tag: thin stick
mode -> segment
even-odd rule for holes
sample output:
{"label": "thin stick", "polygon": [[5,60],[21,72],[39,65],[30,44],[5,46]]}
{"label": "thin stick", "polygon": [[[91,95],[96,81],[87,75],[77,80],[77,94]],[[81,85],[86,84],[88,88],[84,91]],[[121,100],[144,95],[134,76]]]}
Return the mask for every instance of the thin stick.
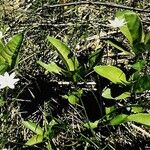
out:
{"label": "thin stick", "polygon": [[141,132],[146,136],[150,138],[150,133],[149,133],[141,128],[133,124],[131,124],[132,127]]}
{"label": "thin stick", "polygon": [[58,7],[62,7],[76,5],[86,5],[87,4],[92,5],[103,6],[115,8],[119,8],[124,9],[137,11],[141,12],[145,12],[150,13],[150,10],[148,10],[137,8],[126,6],[113,3],[109,3],[99,2],[95,2],[85,1],[81,1],[79,2],[75,2],[65,3],[50,5],[45,5],[42,7],[53,8]]}

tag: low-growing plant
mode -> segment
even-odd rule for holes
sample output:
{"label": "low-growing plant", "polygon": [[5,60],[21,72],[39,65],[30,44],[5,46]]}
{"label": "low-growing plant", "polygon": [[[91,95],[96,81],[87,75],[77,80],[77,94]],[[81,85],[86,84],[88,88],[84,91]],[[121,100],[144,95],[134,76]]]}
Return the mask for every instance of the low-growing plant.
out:
{"label": "low-growing plant", "polygon": [[84,81],[84,77],[94,68],[92,67],[99,63],[101,58],[102,58],[103,51],[97,50],[91,54],[89,55],[88,59],[87,64],[81,65],[78,60],[73,51],[62,42],[59,40],[53,37],[48,36],[48,40],[56,49],[63,63],[63,66],[61,67],[57,64],[55,62],[49,63],[51,64],[46,64],[41,61],[37,61],[37,63],[46,69],[46,73],[47,72],[64,75],[64,76],[68,78],[68,80],[73,82],[74,83],[81,81]]}
{"label": "low-growing plant", "polygon": [[[115,100],[118,105],[121,101],[139,93],[146,92],[144,91],[150,90],[150,76],[148,72],[149,69],[147,68],[149,64],[148,56],[150,48],[150,33],[144,33],[142,23],[140,19],[136,13],[129,11],[123,11],[121,12],[117,12],[116,16],[119,20],[120,19],[124,20],[125,23],[121,26],[119,26],[120,31],[124,36],[127,40],[129,45],[129,49],[122,45],[122,43],[113,38],[113,39],[109,38],[107,39],[106,37],[105,41],[123,53],[129,56],[130,57],[134,60],[133,64],[129,64],[128,66],[128,70],[127,74],[132,68],[133,72],[127,81],[127,79],[126,75],[122,70],[115,66],[104,65],[96,66],[94,68],[95,72],[99,74],[101,76],[110,80],[112,84],[117,84],[121,87],[128,90],[114,98],[111,94],[111,89],[106,87],[103,91],[102,96],[107,99],[110,100]],[[150,114],[145,112],[144,114],[144,107],[141,111],[141,108],[145,106],[137,106],[137,104],[131,104],[133,105],[126,104],[125,106],[121,105],[122,109],[123,108],[129,109],[129,114],[125,114],[122,112],[121,114],[117,112],[119,110],[118,106],[114,105],[110,107],[106,108],[106,115],[108,124],[113,125],[117,125],[128,121],[132,121],[143,124],[149,126],[150,126]],[[136,107],[136,111],[134,111],[135,109]],[[145,60],[142,59],[145,58]]]}
{"label": "low-growing plant", "polygon": [[[122,42],[120,42],[113,38],[105,38],[105,42],[108,43],[120,51],[122,51],[122,54],[125,54],[134,59],[134,63],[127,66],[136,71],[131,75],[129,80],[127,80],[126,75],[122,70],[114,66],[110,66],[106,65],[97,66],[97,58],[101,59],[102,55],[102,51],[93,53],[89,57],[88,63],[89,68],[85,68],[79,64],[79,62],[77,58],[66,45],[59,40],[48,36],[48,40],[49,40],[51,44],[55,46],[59,55],[62,60],[65,67],[62,68],[55,63],[46,64],[41,61],[36,62],[43,67],[49,72],[63,75],[68,77],[71,81],[75,83],[80,81],[84,81],[83,79],[85,75],[91,71],[91,68],[94,67],[94,71],[103,77],[108,79],[114,84],[118,84],[123,87],[126,87],[127,91],[116,97],[111,97],[111,89],[107,88],[103,90],[102,96],[107,99],[117,100],[117,102],[128,98],[133,94],[139,92],[143,92],[150,89],[149,80],[150,82],[149,74],[143,74],[143,68],[149,64],[148,60],[142,60],[143,55],[147,56],[148,51],[149,53],[150,41],[150,33],[145,34],[143,30],[142,22],[137,14],[133,12],[129,11],[124,11],[120,12],[117,12],[116,16],[118,23],[121,19],[120,25],[117,24],[113,27],[119,27],[120,31],[126,38],[128,42],[128,46],[123,46]],[[123,114],[119,115],[121,119],[123,115],[123,120],[119,122],[119,120],[117,117],[118,123],[117,124],[124,122],[128,120],[132,121],[132,115],[135,122],[135,118],[136,114],[127,115]],[[77,103],[78,101],[74,91],[68,95],[70,96],[65,96],[65,98],[68,98],[69,102],[73,104]],[[148,119],[150,114],[144,113],[138,115],[142,117],[145,115]],[[106,108],[107,114],[109,114],[111,109]],[[149,125],[149,121],[146,124],[143,120],[143,124]],[[113,105],[113,112],[115,109]],[[116,123],[109,123],[113,125]],[[98,57],[100,53],[101,57]],[[110,23],[113,25],[113,22]]]}
{"label": "low-growing plant", "polygon": [[[24,1],[9,2],[8,0],[2,0],[0,8],[0,19],[1,17],[0,25],[3,29],[0,33],[0,120],[0,149],[46,149],[50,150],[54,149],[70,149],[77,150],[82,149],[86,150],[91,149],[134,149],[136,148],[143,149],[149,146],[149,141],[145,136],[138,138],[140,133],[149,137],[148,128],[150,125],[149,96],[150,88],[149,60],[150,40],[150,27],[144,30],[149,24],[146,20],[149,5],[147,4],[148,0],[142,3],[133,1],[127,2],[119,0],[113,1],[121,4],[117,5],[107,2],[74,2],[66,0]],[[116,9],[131,9],[140,13],[145,17],[142,22],[140,18],[135,12],[129,11],[121,11],[117,12],[114,20],[110,20],[110,25],[103,24],[104,19]],[[9,39],[10,35],[18,30],[24,30],[25,27],[28,30],[25,44],[22,50],[25,51],[21,61],[24,65],[18,65],[20,51],[22,44],[24,33],[20,33],[16,34]],[[15,85],[19,80],[15,75],[16,70],[22,74],[21,79],[15,90]],[[47,33],[51,33],[51,36],[47,36],[47,40],[50,45],[49,50],[43,39]],[[48,61],[56,51],[58,55],[54,59],[46,63],[42,60]],[[41,74],[41,70],[37,70],[37,64],[41,66],[45,71],[45,75]],[[133,8],[122,6],[130,3],[130,6],[138,6],[138,8]],[[65,41],[76,49],[71,49],[62,41]],[[117,28],[114,32],[109,32],[112,28]],[[124,59],[127,63],[121,62],[120,57]],[[8,26],[2,26],[6,23],[11,29],[8,30]],[[63,35],[64,39],[61,38],[57,39],[54,37],[60,37]],[[143,138],[145,146],[141,146]],[[7,30],[6,36],[2,34]],[[34,60],[38,60],[36,65]],[[135,125],[143,124],[139,127]],[[23,59],[24,55],[27,58]]]}
{"label": "low-growing plant", "polygon": [[[11,86],[11,84],[14,85],[14,84],[11,83],[11,78],[12,79],[12,81],[15,76],[15,74],[14,73],[9,76],[7,72],[11,72],[15,67],[18,63],[18,58],[20,49],[22,44],[23,38],[23,33],[19,33],[15,35],[7,42],[6,43],[4,38],[3,36],[0,40],[0,75],[2,76],[4,73],[3,81],[1,81],[1,86],[2,86],[2,82],[3,84],[9,85]],[[4,93],[2,91],[1,94],[0,93],[1,97],[0,103],[2,104],[6,103],[4,101],[4,99],[3,95],[7,96],[5,94],[6,92],[7,94],[7,90],[4,90]],[[4,85],[5,86],[0,88],[2,89],[6,86],[5,85]],[[8,82],[9,82],[8,84],[3,82]]]}
{"label": "low-growing plant", "polygon": [[[67,81],[71,82],[71,84],[77,88],[74,90],[69,91],[65,97],[63,98],[67,98],[70,103],[72,104],[76,104],[79,100],[77,100],[81,97],[82,93],[78,91],[82,91],[83,90],[77,87],[79,81],[80,82],[88,82],[86,81],[85,80],[85,76],[87,76],[92,70],[93,72],[93,66],[94,66],[99,63],[102,57],[103,51],[97,50],[89,55],[88,57],[88,61],[83,64],[80,64],[77,57],[75,55],[71,50],[71,49],[64,44],[64,43],[57,39],[52,37],[48,36],[48,40],[56,49],[63,63],[63,66],[60,67],[59,65],[54,62],[53,62],[49,64],[45,64],[45,63],[41,61],[37,61],[37,63],[41,66],[46,69],[46,73],[47,72],[58,74],[64,76]],[[77,93],[79,94],[75,94],[76,93]],[[78,95],[78,97],[76,96]]]}
{"label": "low-growing plant", "polygon": [[44,143],[44,147],[43,148],[45,147],[47,150],[51,150],[52,148],[51,144],[53,143],[52,140],[55,136],[56,138],[56,134],[55,130],[57,129],[53,129],[54,126],[60,123],[54,119],[52,119],[49,123],[46,118],[45,116],[44,119],[45,117],[43,127],[39,127],[41,126],[37,123],[36,123],[31,120],[28,121],[24,121],[22,122],[24,126],[25,127],[35,133],[30,139],[29,138],[25,144],[27,146],[33,146],[37,144]]}
{"label": "low-growing plant", "polygon": [[[103,56],[103,50],[97,50],[93,53],[88,56],[88,60],[84,64],[80,64],[78,58],[70,48],[66,46],[63,42],[53,37],[48,36],[48,41],[55,47],[57,52],[59,56],[62,61],[62,65],[54,62],[47,64],[39,60],[37,63],[41,66],[48,72],[64,77],[64,80],[72,84],[74,88],[72,89],[62,97],[68,100],[72,105],[77,105],[80,100],[82,105],[82,99],[83,89],[77,86],[79,82],[86,82],[85,77],[94,69],[95,72],[102,77],[107,79],[111,82],[102,90],[101,96],[108,101],[113,101],[113,104],[109,107],[106,105],[101,105],[105,111],[102,117],[97,120],[93,122],[89,121],[87,116],[87,121],[82,126],[92,131],[92,130],[98,127],[100,122],[104,125],[118,125],[125,122],[132,121],[145,125],[150,126],[150,114],[145,111],[145,106],[140,104],[134,103],[128,104],[127,101],[129,99],[133,99],[135,95],[142,93],[150,89],[150,79],[147,68],[149,64],[148,56],[149,52],[150,44],[150,33],[145,33],[143,29],[142,23],[139,17],[136,13],[129,11],[124,11],[120,12],[117,12],[116,17],[114,21],[119,22],[119,25],[112,21],[110,22],[113,27],[118,27],[123,35],[125,39],[124,45],[119,41],[114,38],[103,38],[104,41],[123,53],[120,53],[126,56],[132,58],[133,62],[126,65],[127,69],[127,73],[124,73],[120,68],[116,66],[107,65],[100,65],[101,59]],[[44,142],[48,143],[48,146],[51,147],[51,144],[45,141],[52,141],[52,137],[47,139],[47,133],[44,126],[42,129],[40,126],[29,121],[26,121],[22,123],[29,129],[33,131],[33,127],[34,125],[34,132],[37,134],[27,141],[26,145],[30,146],[35,144]],[[109,85],[117,85],[121,89],[125,91],[116,96],[112,96],[112,91]],[[39,129],[40,129],[41,133],[35,132],[35,131]],[[126,74],[130,74],[128,78]],[[128,72],[132,72],[131,74]],[[145,58],[145,60],[142,59]]]}
{"label": "low-growing plant", "polygon": [[[15,84],[17,83],[19,79],[15,78],[15,72],[14,72],[9,75],[8,71],[9,72],[15,71],[14,70],[15,68],[18,63],[18,58],[20,49],[22,44],[23,38],[23,33],[21,33],[14,35],[7,43],[4,38],[5,37],[1,37],[0,42],[0,107],[1,111],[0,115],[1,121],[1,129],[2,127],[1,135],[0,135],[3,140],[1,141],[0,148],[3,149],[8,142],[9,134],[11,131],[13,127],[12,126],[14,125],[10,125],[9,121],[11,114],[11,110],[10,103],[8,95],[9,91],[9,89],[13,89],[15,88]],[[15,127],[14,128],[15,130]]]}

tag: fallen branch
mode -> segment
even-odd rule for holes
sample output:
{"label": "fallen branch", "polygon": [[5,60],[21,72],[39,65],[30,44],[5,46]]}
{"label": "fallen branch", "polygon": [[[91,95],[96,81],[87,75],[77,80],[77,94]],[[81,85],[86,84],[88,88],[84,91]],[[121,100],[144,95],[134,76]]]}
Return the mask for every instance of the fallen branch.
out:
{"label": "fallen branch", "polygon": [[74,6],[79,5],[84,5],[88,4],[89,5],[104,6],[114,8],[119,8],[123,9],[132,10],[140,12],[143,12],[150,13],[150,10],[148,10],[137,8],[126,6],[113,3],[107,3],[101,2],[97,2],[83,1],[79,1],[81,2],[76,2],[64,3],[51,5],[47,5],[47,4],[42,7],[46,8],[45,7],[49,8],[62,7],[76,5]]}

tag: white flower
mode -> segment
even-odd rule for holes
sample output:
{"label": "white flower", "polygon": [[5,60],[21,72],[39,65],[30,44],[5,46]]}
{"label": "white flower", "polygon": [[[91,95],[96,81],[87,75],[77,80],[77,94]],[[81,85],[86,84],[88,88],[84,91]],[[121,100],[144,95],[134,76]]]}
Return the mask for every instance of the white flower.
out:
{"label": "white flower", "polygon": [[120,19],[116,17],[114,20],[109,20],[110,24],[109,23],[110,26],[115,28],[120,27],[121,27],[126,24],[125,19]]}
{"label": "white flower", "polygon": [[148,29],[149,32],[150,30],[150,26],[146,29]]}
{"label": "white flower", "polygon": [[14,85],[20,80],[18,79],[14,79],[15,75],[15,72],[14,72],[11,74],[9,75],[6,71],[4,75],[0,75],[0,89],[2,89],[6,87],[8,87],[12,89],[14,89]]}

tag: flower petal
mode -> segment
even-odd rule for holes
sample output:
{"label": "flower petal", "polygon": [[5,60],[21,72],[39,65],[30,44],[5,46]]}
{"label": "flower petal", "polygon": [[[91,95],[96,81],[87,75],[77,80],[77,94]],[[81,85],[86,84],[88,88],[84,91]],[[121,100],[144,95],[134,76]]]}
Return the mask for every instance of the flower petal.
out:
{"label": "flower petal", "polygon": [[1,84],[0,82],[0,89],[2,89],[8,86],[5,85],[7,84]]}
{"label": "flower petal", "polygon": [[15,85],[14,87],[14,84],[9,84],[8,87],[12,89],[14,89]]}
{"label": "flower petal", "polygon": [[120,19],[116,17],[114,20],[109,20],[110,24],[109,23],[110,26],[115,28],[120,27],[126,24],[125,19]]}
{"label": "flower petal", "polygon": [[15,72],[11,73],[10,77],[13,79],[15,76]]}
{"label": "flower petal", "polygon": [[5,78],[9,78],[9,76],[8,72],[5,72],[4,75]]}
{"label": "flower petal", "polygon": [[0,89],[2,89],[6,87],[8,87],[12,89],[14,89],[15,85],[19,80],[17,77],[15,80],[14,76],[15,78],[15,72],[13,72],[10,76],[7,71],[6,73],[5,71],[4,76],[0,75]]}

